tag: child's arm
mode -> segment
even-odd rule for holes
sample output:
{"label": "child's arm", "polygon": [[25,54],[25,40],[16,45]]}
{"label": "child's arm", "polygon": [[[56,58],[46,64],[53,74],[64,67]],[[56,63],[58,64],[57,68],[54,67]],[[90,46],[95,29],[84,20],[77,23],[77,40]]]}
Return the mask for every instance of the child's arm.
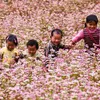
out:
{"label": "child's arm", "polygon": [[43,62],[43,67],[42,68],[44,72],[48,72],[48,69],[49,59],[46,57]]}
{"label": "child's arm", "polygon": [[65,49],[63,50],[67,49],[68,49],[68,50],[72,48],[72,46],[70,45],[66,45],[60,44],[60,49]]}
{"label": "child's arm", "polygon": [[84,34],[82,29],[80,32],[79,30],[79,32],[72,40],[71,45],[74,45],[82,39],[84,38]]}
{"label": "child's arm", "polygon": [[0,49],[0,62],[2,62],[3,56],[3,49]]}
{"label": "child's arm", "polygon": [[18,59],[22,59],[26,57],[26,51],[22,53],[22,51],[17,52],[19,51],[17,51],[15,54],[15,55],[14,59],[16,63],[20,60]]}
{"label": "child's arm", "polygon": [[43,71],[47,72],[48,70],[48,65],[49,63],[48,56],[50,52],[50,45],[48,45],[44,50],[45,60],[44,58],[43,65]]}
{"label": "child's arm", "polygon": [[20,54],[14,58],[15,62],[17,63],[19,59],[22,59],[26,57],[26,55]]}
{"label": "child's arm", "polygon": [[3,56],[4,55],[0,54],[0,62],[2,62]]}
{"label": "child's arm", "polygon": [[84,38],[84,34],[82,29],[80,32],[79,30],[79,33],[74,37],[69,45],[64,45],[60,44],[60,48],[63,49],[69,49],[73,48],[75,44],[79,41]]}
{"label": "child's arm", "polygon": [[72,45],[64,45],[64,49],[68,49],[68,50],[72,48]]}
{"label": "child's arm", "polygon": [[50,52],[50,46],[48,45],[44,50],[44,54],[47,58],[48,56],[48,55]]}

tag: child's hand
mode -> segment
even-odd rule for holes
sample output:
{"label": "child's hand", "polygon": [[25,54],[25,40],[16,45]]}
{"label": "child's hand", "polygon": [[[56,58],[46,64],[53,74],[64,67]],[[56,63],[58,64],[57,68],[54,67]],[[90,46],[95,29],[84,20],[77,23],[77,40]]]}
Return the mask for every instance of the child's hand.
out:
{"label": "child's hand", "polygon": [[71,47],[71,49],[74,48],[75,45],[72,44]]}
{"label": "child's hand", "polygon": [[14,65],[16,62],[14,59],[10,61],[10,65]]}
{"label": "child's hand", "polygon": [[71,49],[75,46],[73,45],[67,45],[67,47],[66,48],[70,50]]}
{"label": "child's hand", "polygon": [[73,47],[73,45],[69,45],[69,49],[72,49]]}
{"label": "child's hand", "polygon": [[43,67],[42,68],[44,72],[48,72],[48,68],[45,66]]}
{"label": "child's hand", "polygon": [[71,42],[70,44],[72,49],[73,47],[74,49],[75,44],[76,43]]}
{"label": "child's hand", "polygon": [[98,54],[100,53],[100,49],[97,49],[95,53]]}

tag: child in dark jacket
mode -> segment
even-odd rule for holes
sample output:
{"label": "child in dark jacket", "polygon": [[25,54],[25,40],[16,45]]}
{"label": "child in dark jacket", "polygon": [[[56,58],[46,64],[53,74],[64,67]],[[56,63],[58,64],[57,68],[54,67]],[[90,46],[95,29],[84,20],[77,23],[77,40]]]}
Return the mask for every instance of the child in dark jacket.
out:
{"label": "child in dark jacket", "polygon": [[51,58],[53,58],[58,56],[57,51],[58,53],[59,49],[70,49],[70,46],[61,44],[61,40],[63,35],[63,32],[59,29],[56,29],[52,30],[50,38],[51,38],[51,39],[45,49],[45,56],[47,57],[51,56]]}

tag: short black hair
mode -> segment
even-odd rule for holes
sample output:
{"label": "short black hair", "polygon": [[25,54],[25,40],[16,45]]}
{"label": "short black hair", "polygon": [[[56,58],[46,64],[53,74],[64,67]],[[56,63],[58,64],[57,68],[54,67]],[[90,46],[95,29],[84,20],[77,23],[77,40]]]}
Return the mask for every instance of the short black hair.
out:
{"label": "short black hair", "polygon": [[18,45],[18,41],[16,36],[12,34],[9,34],[6,38],[6,42],[9,41],[13,42],[15,45],[16,47]]}
{"label": "short black hair", "polygon": [[51,38],[54,34],[55,31],[56,33],[61,35],[62,38],[63,34],[62,30],[58,29],[53,29],[51,32]]}
{"label": "short black hair", "polygon": [[37,41],[33,39],[29,40],[27,43],[27,47],[30,46],[36,46],[37,51],[39,47],[39,46]]}
{"label": "short black hair", "polygon": [[90,16],[89,14],[86,18],[86,20],[85,27],[87,27],[86,23],[92,22],[93,21],[97,24],[98,23],[98,19],[96,15],[92,14]]}
{"label": "short black hair", "polygon": [[98,19],[96,15],[90,14],[92,15],[87,16],[86,19],[86,23],[93,21],[95,21],[97,25],[98,21]]}

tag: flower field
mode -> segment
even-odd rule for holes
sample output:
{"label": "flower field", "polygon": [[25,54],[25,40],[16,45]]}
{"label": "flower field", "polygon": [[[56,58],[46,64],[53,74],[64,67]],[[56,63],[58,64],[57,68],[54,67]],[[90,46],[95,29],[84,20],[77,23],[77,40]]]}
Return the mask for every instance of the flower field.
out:
{"label": "flower field", "polygon": [[[90,52],[90,54],[86,52],[85,53],[84,45],[84,41],[79,41],[81,42],[77,43],[75,47],[69,51],[65,50],[60,50],[58,53],[58,58],[54,59],[50,59],[48,66],[48,72],[43,71],[43,64],[39,61],[35,59],[35,60],[32,65],[33,66],[28,66],[26,60],[21,60],[16,64],[12,66],[10,67],[12,68],[4,67],[1,62],[0,65],[0,100],[100,100],[100,52],[96,57],[94,53]],[[22,51],[26,50],[26,44],[29,39],[34,39],[38,41],[39,45],[39,51],[42,55],[41,59],[44,64],[44,48],[49,41],[50,39],[50,32],[55,28],[59,28],[64,31],[64,35],[62,39],[62,43],[68,45],[66,44],[70,44],[71,40],[77,33],[80,29],[84,28],[85,19],[87,15],[91,14],[95,14],[98,16],[99,21],[100,20],[100,5],[100,0],[1,0],[0,3],[0,48],[4,46],[5,45],[5,41],[4,40],[7,35],[11,33],[15,34],[18,38],[19,43],[18,48],[18,49]],[[100,27],[100,21],[99,22],[97,27]]]}

